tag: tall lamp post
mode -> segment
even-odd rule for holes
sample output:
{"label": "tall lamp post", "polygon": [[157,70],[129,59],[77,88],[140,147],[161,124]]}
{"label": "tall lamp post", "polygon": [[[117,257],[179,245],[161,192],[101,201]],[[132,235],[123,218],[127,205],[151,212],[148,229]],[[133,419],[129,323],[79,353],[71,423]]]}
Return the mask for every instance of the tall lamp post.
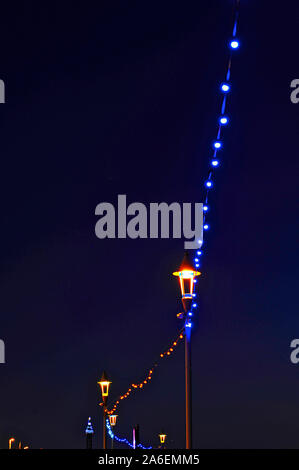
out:
{"label": "tall lamp post", "polygon": [[181,298],[184,310],[184,313],[177,316],[184,319],[185,337],[185,391],[186,413],[186,449],[192,449],[192,417],[191,372],[191,315],[192,317],[191,308],[193,299],[194,283],[195,277],[201,274],[199,271],[195,271],[189,258],[188,252],[185,252],[184,258],[178,271],[172,274],[179,277],[181,293]]}
{"label": "tall lamp post", "polygon": [[102,375],[101,380],[97,383],[100,385],[101,389],[103,404],[103,449],[106,450],[107,446],[106,422],[107,411],[106,406],[109,392],[109,388],[111,383],[108,378],[106,372],[105,374],[105,370]]}
{"label": "tall lamp post", "polygon": [[[116,422],[118,415],[114,414],[110,415],[109,414],[109,418],[110,426],[113,428],[116,424]],[[111,449],[115,448],[114,447],[114,438],[113,436],[111,439],[112,443],[111,441]],[[114,436],[114,434],[112,435]]]}

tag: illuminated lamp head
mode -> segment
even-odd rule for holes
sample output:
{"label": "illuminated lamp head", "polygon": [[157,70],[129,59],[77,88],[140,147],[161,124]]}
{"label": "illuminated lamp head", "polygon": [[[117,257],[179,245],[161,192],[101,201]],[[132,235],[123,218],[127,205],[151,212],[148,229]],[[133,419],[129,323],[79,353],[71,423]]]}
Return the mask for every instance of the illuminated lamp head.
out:
{"label": "illuminated lamp head", "polygon": [[164,444],[166,440],[167,435],[163,432],[162,431],[159,435],[161,445],[162,444]]}
{"label": "illuminated lamp head", "polygon": [[110,426],[112,427],[116,425],[117,416],[119,415],[113,414],[111,415],[109,415]]}
{"label": "illuminated lamp head", "polygon": [[182,303],[186,312],[189,308],[189,304],[193,301],[194,281],[195,277],[199,276],[201,273],[193,268],[192,264],[189,258],[189,253],[185,252],[184,258],[178,271],[172,274],[179,277],[182,299]]}
{"label": "illuminated lamp head", "polygon": [[104,370],[101,379],[98,383],[100,385],[101,389],[102,397],[104,404],[106,403],[108,396],[109,392],[109,388],[111,383],[108,378],[107,375]]}

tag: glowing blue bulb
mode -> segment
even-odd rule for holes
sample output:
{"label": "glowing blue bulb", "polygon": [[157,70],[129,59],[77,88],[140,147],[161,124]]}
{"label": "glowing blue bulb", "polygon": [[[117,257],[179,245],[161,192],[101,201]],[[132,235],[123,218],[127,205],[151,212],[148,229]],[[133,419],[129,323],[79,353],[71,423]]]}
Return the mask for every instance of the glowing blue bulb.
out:
{"label": "glowing blue bulb", "polygon": [[212,160],[211,164],[213,164],[211,165],[215,167],[219,165],[219,161],[217,160]]}
{"label": "glowing blue bulb", "polygon": [[201,251],[197,251],[197,255],[199,256],[203,253]]}
{"label": "glowing blue bulb", "polygon": [[194,260],[195,262],[199,262],[198,258],[195,258]]}
{"label": "glowing blue bulb", "polygon": [[208,211],[208,206],[207,205],[203,205],[203,210],[204,212]]}
{"label": "glowing blue bulb", "polygon": [[221,91],[225,93],[229,92],[230,88],[230,85],[228,83],[225,83],[221,84]]}
{"label": "glowing blue bulb", "polygon": [[192,312],[189,312],[188,315],[190,317],[192,317],[193,313],[192,315]]}
{"label": "glowing blue bulb", "polygon": [[215,149],[219,149],[223,146],[222,145],[221,141],[215,141],[213,144],[213,145]]}
{"label": "glowing blue bulb", "polygon": [[237,49],[239,46],[239,41],[235,39],[233,40],[231,40],[230,45],[231,48],[233,49]]}
{"label": "glowing blue bulb", "polygon": [[213,184],[209,179],[206,183],[206,187],[209,188],[211,188]]}
{"label": "glowing blue bulb", "polygon": [[209,228],[209,224],[206,224],[203,226],[204,230],[208,230]]}
{"label": "glowing blue bulb", "polygon": [[194,308],[198,307],[197,306],[197,304],[195,303],[191,306]]}
{"label": "glowing blue bulb", "polygon": [[228,118],[225,116],[221,116],[219,120],[219,121],[221,125],[225,125],[228,124]]}

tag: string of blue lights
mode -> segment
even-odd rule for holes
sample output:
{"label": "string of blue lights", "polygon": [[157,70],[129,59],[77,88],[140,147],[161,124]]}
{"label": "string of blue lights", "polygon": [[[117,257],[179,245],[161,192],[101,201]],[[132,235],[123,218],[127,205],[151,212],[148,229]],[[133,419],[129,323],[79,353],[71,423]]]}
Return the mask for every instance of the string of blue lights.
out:
{"label": "string of blue lights", "polygon": [[[240,0],[236,0],[234,15],[233,28],[232,36],[228,42],[229,56],[227,70],[224,82],[220,83],[219,90],[222,96],[221,112],[218,118],[218,129],[216,138],[212,144],[213,153],[210,162],[210,171],[204,185],[205,194],[204,192],[203,217],[203,228],[204,232],[208,231],[210,227],[208,220],[209,204],[209,196],[210,190],[212,190],[214,186],[214,173],[216,169],[220,164],[220,160],[217,153],[223,148],[223,142],[221,136],[223,128],[229,124],[230,118],[226,112],[227,102],[227,98],[231,90],[231,70],[232,58],[235,51],[239,49],[240,45],[240,41],[237,37],[237,28],[238,24]],[[193,316],[193,311],[197,308],[197,304],[195,301],[192,305],[185,323],[185,327],[192,327],[191,317]],[[203,253],[202,247],[196,251],[193,261],[196,269],[200,268],[200,258]],[[196,297],[196,293],[194,293],[192,297]],[[194,283],[198,282],[195,278]]]}
{"label": "string of blue lights", "polygon": [[[124,438],[120,438],[113,433],[110,423],[108,418],[106,421],[106,427],[108,431],[108,433],[111,439],[114,439],[119,442],[127,445],[131,448],[135,448],[134,444],[128,441],[128,439]],[[136,447],[146,450],[152,449],[152,447],[150,446],[144,446],[140,443],[136,445]]]}
{"label": "string of blue lights", "polygon": [[[228,43],[229,51],[230,51],[225,81],[220,83],[219,90],[222,96],[222,101],[220,113],[218,117],[218,130],[215,139],[212,144],[213,153],[210,162],[210,170],[207,178],[204,184],[204,199],[203,210],[204,214],[203,219],[203,226],[204,232],[209,230],[210,226],[207,220],[208,219],[209,205],[209,194],[214,184],[214,173],[216,169],[221,163],[217,153],[223,148],[222,133],[223,127],[226,127],[230,123],[230,118],[226,112],[227,102],[227,98],[231,90],[231,67],[233,54],[240,47],[240,43],[237,37],[237,31],[240,0],[236,0],[233,25],[233,30],[232,35]],[[125,438],[120,438],[114,434],[108,419],[107,418],[106,425],[110,438],[129,446],[129,447],[134,448],[134,444],[130,442]],[[193,312],[198,306],[194,299],[184,324],[185,328],[191,328]],[[200,268],[200,258],[203,253],[202,247],[196,251],[193,261],[196,269]],[[143,449],[152,449],[152,447],[147,447],[139,444],[135,447],[139,447]],[[115,404],[114,408],[108,413],[115,412]],[[193,297],[196,298],[196,293],[192,293]],[[193,283],[197,283],[197,279],[194,279]],[[164,357],[165,354],[160,354],[160,357]],[[170,354],[171,348],[166,354]],[[180,337],[183,335],[180,331]],[[119,400],[115,403],[118,404]]]}

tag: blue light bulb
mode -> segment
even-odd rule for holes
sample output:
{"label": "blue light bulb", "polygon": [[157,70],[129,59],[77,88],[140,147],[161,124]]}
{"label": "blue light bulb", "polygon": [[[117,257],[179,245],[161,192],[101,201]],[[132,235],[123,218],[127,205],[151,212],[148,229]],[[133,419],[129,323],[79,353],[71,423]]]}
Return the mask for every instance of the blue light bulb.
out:
{"label": "blue light bulb", "polygon": [[220,149],[222,146],[222,142],[220,141],[215,141],[213,144],[214,148],[216,149]]}
{"label": "blue light bulb", "polygon": [[197,251],[197,255],[199,256],[203,253],[201,251]]}
{"label": "blue light bulb", "polygon": [[207,188],[211,188],[213,184],[212,181],[208,180],[207,182],[206,180],[206,186]]}
{"label": "blue light bulb", "polygon": [[212,166],[214,166],[215,167],[219,165],[219,161],[217,160],[212,160],[211,162]]}
{"label": "blue light bulb", "polygon": [[222,83],[221,86],[221,91],[225,93],[229,92],[230,88],[230,85],[227,83]]}
{"label": "blue light bulb", "polygon": [[206,212],[208,211],[208,206],[207,205],[203,205],[203,211]]}
{"label": "blue light bulb", "polygon": [[222,125],[227,125],[229,120],[228,121],[228,117],[226,116],[221,116],[219,119],[219,123]]}
{"label": "blue light bulb", "polygon": [[240,44],[239,45],[239,41],[235,39],[234,39],[230,41],[230,45],[231,49],[238,49]]}
{"label": "blue light bulb", "polygon": [[204,230],[208,230],[209,228],[209,224],[206,224],[203,226]]}

